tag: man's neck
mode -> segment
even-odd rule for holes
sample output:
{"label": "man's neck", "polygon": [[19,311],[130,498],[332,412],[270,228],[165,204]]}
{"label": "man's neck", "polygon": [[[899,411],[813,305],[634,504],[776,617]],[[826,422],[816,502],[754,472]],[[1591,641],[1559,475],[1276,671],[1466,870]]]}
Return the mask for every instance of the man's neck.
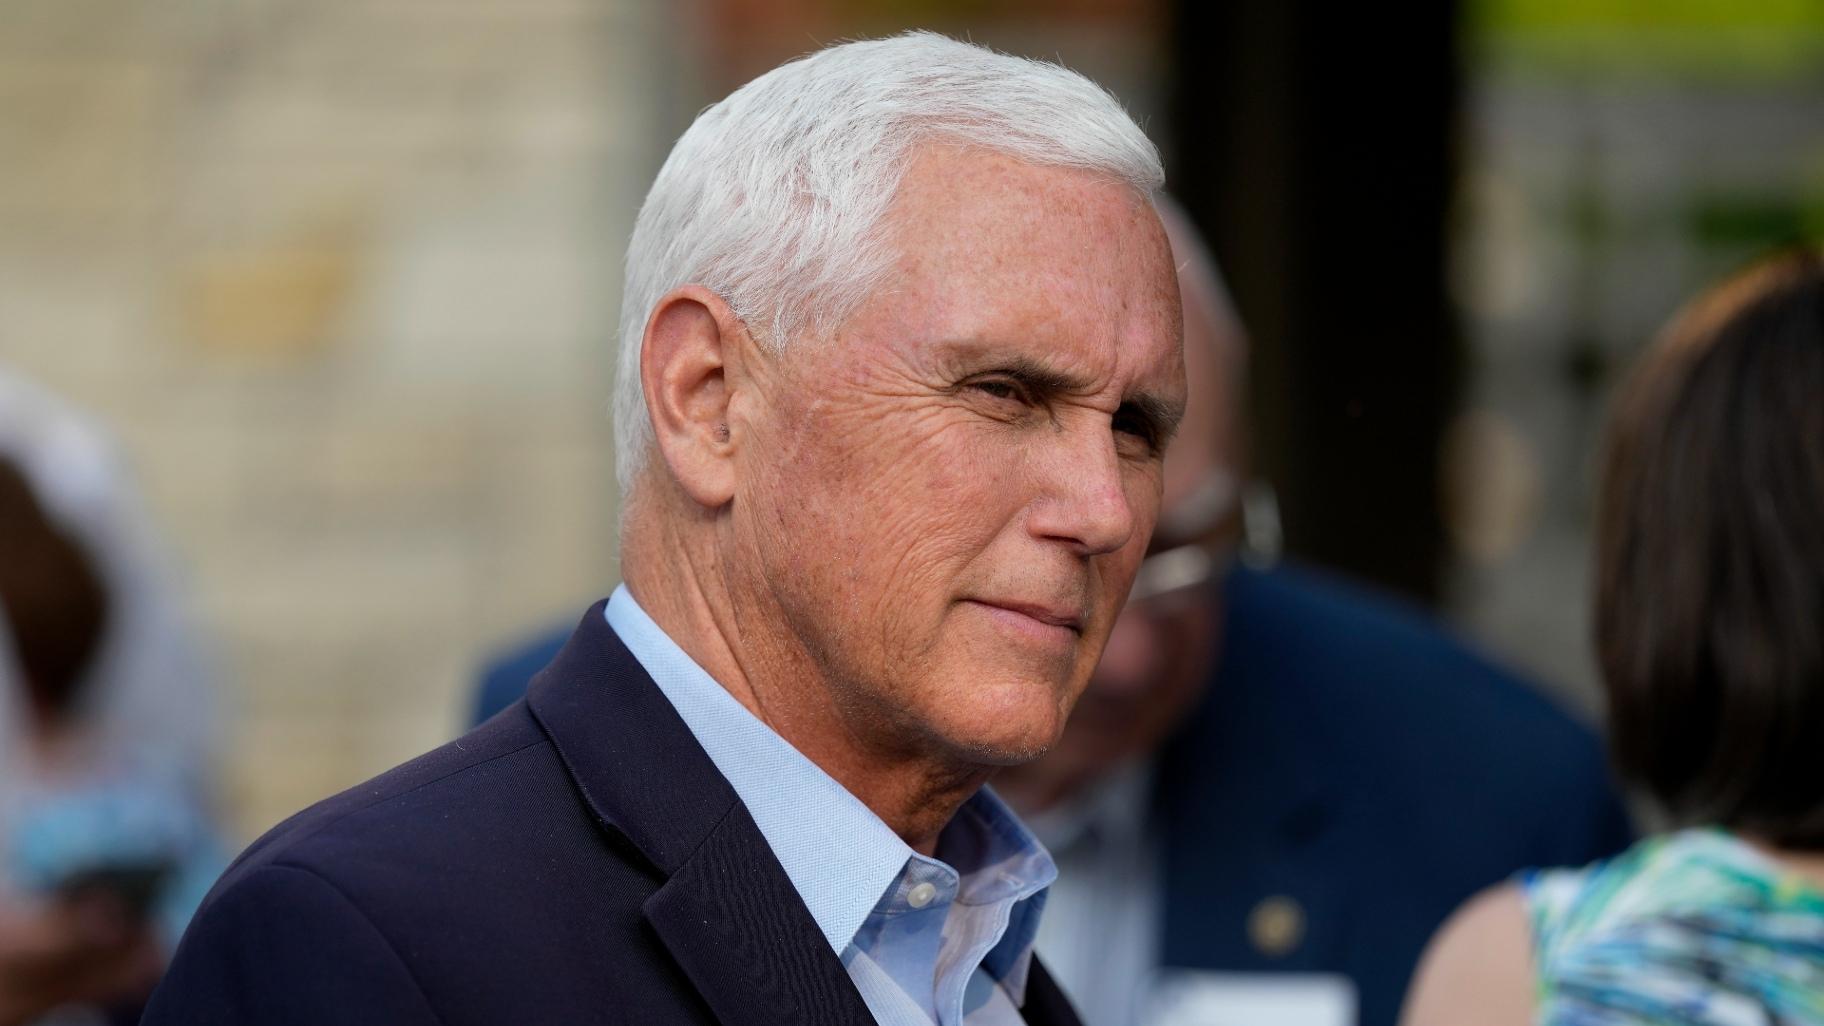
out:
{"label": "man's neck", "polygon": [[844,716],[839,696],[807,653],[789,637],[753,633],[752,625],[770,618],[747,615],[738,618],[725,580],[711,569],[721,564],[712,556],[705,559],[703,539],[672,528],[669,518],[629,518],[623,534],[623,578],[630,593],[662,631],[751,713],[861,801],[917,852],[933,855],[939,835],[961,805],[985,783],[993,768],[945,761],[902,745],[882,743],[897,734],[889,724],[872,724]]}

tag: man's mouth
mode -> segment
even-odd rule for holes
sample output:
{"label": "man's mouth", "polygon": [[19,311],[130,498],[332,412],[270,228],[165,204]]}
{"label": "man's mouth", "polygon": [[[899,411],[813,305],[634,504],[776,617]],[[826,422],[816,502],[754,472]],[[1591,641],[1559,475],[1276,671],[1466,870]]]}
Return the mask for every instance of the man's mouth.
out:
{"label": "man's mouth", "polygon": [[1083,630],[1084,618],[1078,610],[1061,606],[1007,599],[973,599],[969,600],[990,610],[1036,622],[1037,625],[1066,630],[1079,637]]}

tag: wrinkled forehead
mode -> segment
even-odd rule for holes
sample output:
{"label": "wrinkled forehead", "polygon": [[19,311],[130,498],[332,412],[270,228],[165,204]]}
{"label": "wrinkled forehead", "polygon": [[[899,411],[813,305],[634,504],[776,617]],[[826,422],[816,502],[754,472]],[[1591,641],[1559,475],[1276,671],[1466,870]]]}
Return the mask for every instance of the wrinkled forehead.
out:
{"label": "wrinkled forehead", "polygon": [[1137,246],[1169,255],[1169,241],[1150,197],[1123,181],[1102,173],[1061,166],[1037,165],[995,151],[935,141],[915,147],[884,218],[887,237],[903,255],[916,256],[920,249],[954,256],[960,252],[991,259],[1002,251],[1002,244],[1028,240],[1037,232],[1075,229],[1085,234],[1081,241],[1124,250]]}
{"label": "wrinkled forehead", "polygon": [[933,144],[916,153],[889,211],[885,231],[895,262],[876,299],[890,311],[891,324],[910,338],[999,340],[1051,351],[1058,360],[1095,364],[1077,370],[1127,376],[1171,376],[1178,366],[1182,329],[1176,278],[1167,237],[1149,198],[1125,183],[1080,170],[1032,165],[988,151]]}

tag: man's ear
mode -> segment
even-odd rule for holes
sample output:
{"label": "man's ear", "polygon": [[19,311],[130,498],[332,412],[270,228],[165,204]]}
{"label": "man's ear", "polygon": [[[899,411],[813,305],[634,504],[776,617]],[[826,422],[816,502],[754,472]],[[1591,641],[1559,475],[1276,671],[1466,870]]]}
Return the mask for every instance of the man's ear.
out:
{"label": "man's ear", "polygon": [[745,343],[745,328],[724,300],[702,286],[686,285],[669,292],[657,303],[644,331],[640,362],[641,384],[660,454],[683,490],[702,507],[717,509],[733,499],[736,481],[733,456],[736,444],[729,415],[729,383],[726,371],[731,361],[740,362],[736,349]]}

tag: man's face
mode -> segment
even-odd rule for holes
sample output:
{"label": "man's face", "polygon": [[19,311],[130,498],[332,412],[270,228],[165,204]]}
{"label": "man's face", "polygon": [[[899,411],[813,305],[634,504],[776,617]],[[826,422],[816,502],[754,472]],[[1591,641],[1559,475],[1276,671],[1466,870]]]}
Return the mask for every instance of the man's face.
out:
{"label": "man's face", "polygon": [[[1157,748],[1190,711],[1207,683],[1222,624],[1220,593],[1210,578],[1180,579],[1174,587],[1138,588],[1123,611],[1100,661],[1062,739],[1043,760],[1022,768],[1017,778],[1002,777],[1006,789],[1036,804],[1046,804]],[[1202,572],[1218,580],[1226,570],[1227,555],[1240,540],[1239,480],[1245,462],[1237,412],[1247,341],[1186,221],[1168,219],[1177,264],[1181,267],[1188,408],[1164,471],[1163,523],[1152,539],[1150,551],[1168,566],[1183,567],[1183,559],[1203,557]]]}
{"label": "man's face", "polygon": [[1105,642],[1153,528],[1160,500],[1162,451],[1184,401],[1179,300],[1168,245],[1152,207],[1130,189],[1083,173],[1025,165],[997,155],[932,145],[921,152],[903,181],[888,222],[901,259],[881,288],[827,340],[804,340],[764,369],[761,405],[732,411],[750,425],[730,527],[738,574],[782,623],[763,625],[795,639],[851,734],[862,744],[975,764],[1005,764],[1032,758],[1054,743]]}

